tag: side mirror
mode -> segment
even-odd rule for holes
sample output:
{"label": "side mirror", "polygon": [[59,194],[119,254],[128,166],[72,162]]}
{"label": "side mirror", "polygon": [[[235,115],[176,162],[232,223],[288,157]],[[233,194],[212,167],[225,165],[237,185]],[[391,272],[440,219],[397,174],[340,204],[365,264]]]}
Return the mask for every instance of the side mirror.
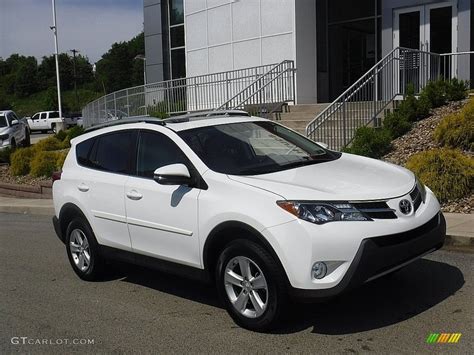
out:
{"label": "side mirror", "polygon": [[192,179],[189,171],[187,167],[183,164],[173,164],[167,165],[162,167],[155,170],[154,175],[154,180],[158,183],[162,185],[188,185],[192,183]]}
{"label": "side mirror", "polygon": [[329,147],[327,143],[321,142],[316,142],[316,143],[325,149],[328,149]]}
{"label": "side mirror", "polygon": [[18,125],[19,123],[19,121],[17,120],[13,120],[11,123],[12,126]]}

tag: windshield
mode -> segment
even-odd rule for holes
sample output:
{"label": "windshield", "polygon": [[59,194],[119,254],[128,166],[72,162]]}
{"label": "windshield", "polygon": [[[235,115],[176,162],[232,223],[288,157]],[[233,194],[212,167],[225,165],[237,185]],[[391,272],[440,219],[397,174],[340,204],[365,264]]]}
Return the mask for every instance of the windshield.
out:
{"label": "windshield", "polygon": [[309,140],[284,127],[271,122],[257,122],[247,122],[227,124],[197,128],[178,132],[180,136],[203,161],[209,168],[217,172],[234,175],[253,175],[269,173],[294,168],[300,166],[315,164],[334,160],[340,157],[340,153],[329,151]]}
{"label": "windshield", "polygon": [[5,115],[0,115],[0,128],[5,127],[7,127],[7,121]]}

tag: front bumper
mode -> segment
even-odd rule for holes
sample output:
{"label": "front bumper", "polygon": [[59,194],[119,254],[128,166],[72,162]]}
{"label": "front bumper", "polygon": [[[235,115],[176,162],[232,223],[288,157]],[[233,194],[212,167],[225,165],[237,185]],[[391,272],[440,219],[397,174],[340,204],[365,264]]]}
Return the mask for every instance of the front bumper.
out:
{"label": "front bumper", "polygon": [[387,274],[402,267],[419,258],[442,247],[444,243],[446,232],[446,223],[443,215],[440,211],[438,214],[426,223],[421,226],[409,231],[396,234],[363,239],[355,256],[347,271],[342,279],[336,286],[329,288],[312,290],[308,289],[290,288],[290,293],[294,298],[303,299],[310,299],[331,297]]}

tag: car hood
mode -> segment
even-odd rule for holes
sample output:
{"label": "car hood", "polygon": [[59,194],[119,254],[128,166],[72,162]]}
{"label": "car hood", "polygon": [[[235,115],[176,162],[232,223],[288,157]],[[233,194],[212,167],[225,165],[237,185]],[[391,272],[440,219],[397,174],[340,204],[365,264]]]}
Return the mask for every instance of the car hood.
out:
{"label": "car hood", "polygon": [[240,176],[232,175],[228,177],[233,180],[269,191],[279,195],[288,200],[336,200],[353,201],[387,199],[401,196],[408,193],[415,186],[415,178],[413,173],[404,168],[377,160],[349,154],[342,154],[340,158],[333,161],[320,163],[273,173],[250,176]]}

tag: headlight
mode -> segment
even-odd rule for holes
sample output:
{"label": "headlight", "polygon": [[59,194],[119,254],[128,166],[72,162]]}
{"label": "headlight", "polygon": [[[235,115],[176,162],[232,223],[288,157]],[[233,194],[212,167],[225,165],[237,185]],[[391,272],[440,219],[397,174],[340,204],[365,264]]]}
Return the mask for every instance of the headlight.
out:
{"label": "headlight", "polygon": [[416,179],[416,183],[417,187],[420,192],[423,203],[425,202],[426,198],[426,189],[424,184],[417,178]]}
{"label": "headlight", "polygon": [[372,220],[350,204],[345,202],[317,202],[295,201],[277,201],[277,204],[283,209],[299,218],[312,223],[321,224],[334,221],[369,221]]}

